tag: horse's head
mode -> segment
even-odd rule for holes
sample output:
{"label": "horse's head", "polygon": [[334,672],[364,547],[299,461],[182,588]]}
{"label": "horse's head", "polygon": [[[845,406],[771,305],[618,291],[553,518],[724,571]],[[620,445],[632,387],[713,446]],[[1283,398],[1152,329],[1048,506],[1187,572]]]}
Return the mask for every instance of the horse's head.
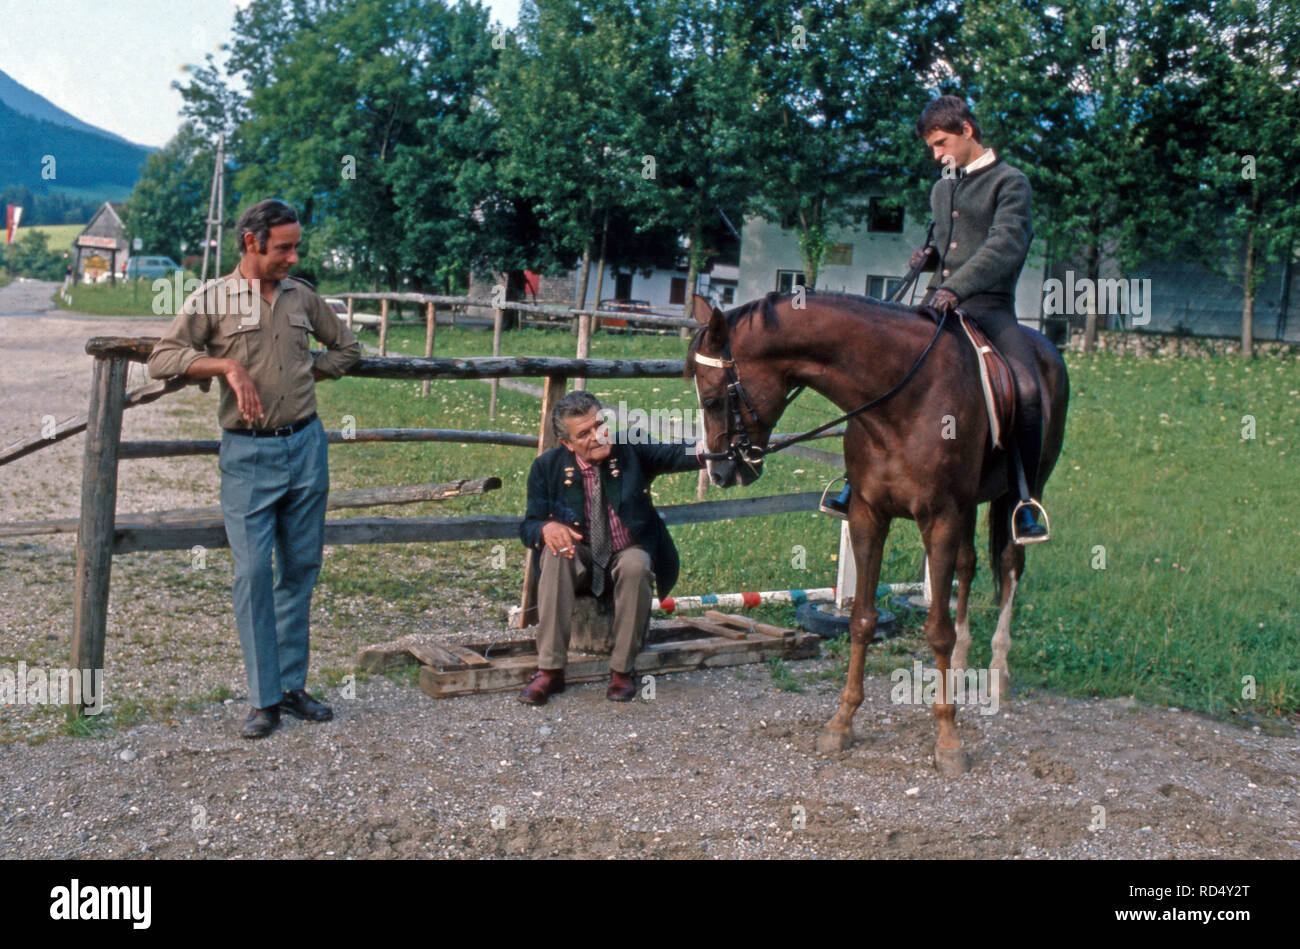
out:
{"label": "horse's head", "polygon": [[[703,416],[707,467],[712,484],[722,487],[752,484],[761,474],[764,453],[775,422],[784,408],[785,385],[780,372],[755,355],[762,349],[750,338],[763,330],[747,320],[742,328],[698,294],[694,300],[694,317],[700,325],[692,339],[686,362],[686,375],[694,378]],[[749,306],[765,306],[764,317],[775,318],[766,299]]]}

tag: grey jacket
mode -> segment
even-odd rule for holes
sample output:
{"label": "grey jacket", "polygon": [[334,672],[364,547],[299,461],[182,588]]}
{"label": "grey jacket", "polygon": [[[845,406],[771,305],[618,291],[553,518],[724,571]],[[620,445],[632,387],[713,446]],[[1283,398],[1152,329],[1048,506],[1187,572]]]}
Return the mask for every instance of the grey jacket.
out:
{"label": "grey jacket", "polygon": [[940,178],[931,189],[931,207],[935,225],[934,242],[940,258],[928,288],[950,290],[961,301],[975,294],[991,292],[1013,294],[1032,239],[1030,184],[1024,174],[997,157],[993,164],[961,177]]}

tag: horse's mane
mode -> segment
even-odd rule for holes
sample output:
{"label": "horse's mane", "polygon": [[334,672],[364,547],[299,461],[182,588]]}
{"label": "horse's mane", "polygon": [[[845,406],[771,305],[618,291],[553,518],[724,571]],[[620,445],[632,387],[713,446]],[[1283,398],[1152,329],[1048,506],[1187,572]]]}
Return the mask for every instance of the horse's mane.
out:
{"label": "horse's mane", "polygon": [[[794,298],[795,291],[780,292],[773,291],[760,298],[753,300],[724,312],[724,316],[729,332],[737,327],[741,320],[752,320],[756,315],[760,318],[764,329],[775,330],[781,325],[775,306]],[[819,302],[844,306],[851,311],[859,313],[864,304],[879,310],[884,310],[895,316],[914,318],[918,315],[918,308],[908,304],[890,302],[852,293],[829,291],[818,291],[802,288],[806,298],[817,297]],[[695,369],[695,356],[709,325],[702,324],[693,332],[686,360],[685,373],[687,378],[693,377]]]}

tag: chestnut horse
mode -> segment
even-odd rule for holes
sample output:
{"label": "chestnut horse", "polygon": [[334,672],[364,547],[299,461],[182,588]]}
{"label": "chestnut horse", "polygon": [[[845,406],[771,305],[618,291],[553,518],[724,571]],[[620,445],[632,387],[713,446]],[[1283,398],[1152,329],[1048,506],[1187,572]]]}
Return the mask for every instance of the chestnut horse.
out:
{"label": "chestnut horse", "polygon": [[[794,389],[813,388],[847,413],[877,399],[882,400],[849,419],[843,444],[850,485],[849,523],[860,593],[877,589],[885,538],[895,517],[916,520],[924,543],[934,593],[925,627],[942,684],[933,709],[939,725],[934,761],[945,774],[960,773],[970,767],[957,733],[949,668],[964,671],[970,641],[968,597],[976,566],[975,532],[978,503],[989,502],[989,543],[1000,612],[992,642],[991,683],[1005,697],[1012,603],[1024,568],[1024,548],[1011,542],[1010,515],[1019,497],[1006,450],[993,448],[975,353],[951,314],[939,330],[934,312],[851,295],[802,291],[798,295],[774,293],[724,314],[697,296],[695,303],[696,330],[686,358],[686,376],[693,376],[704,417],[709,479],[721,488],[758,479],[769,438]],[[871,595],[858,595],[851,610],[851,658],[838,710],[817,741],[820,751],[842,750],[853,744],[852,719],[862,700],[866,648],[874,637],[878,615]],[[1037,354],[1044,428],[1038,482],[1030,491],[1037,499],[1061,452],[1068,397],[1067,369],[1054,346],[1038,332],[1024,327]],[[956,626],[950,614],[949,596],[955,572],[958,583]]]}

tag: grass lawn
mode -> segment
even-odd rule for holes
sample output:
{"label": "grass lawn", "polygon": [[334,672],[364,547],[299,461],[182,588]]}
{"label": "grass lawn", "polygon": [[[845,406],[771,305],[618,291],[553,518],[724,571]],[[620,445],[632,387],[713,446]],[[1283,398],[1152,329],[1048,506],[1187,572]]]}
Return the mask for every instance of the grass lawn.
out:
{"label": "grass lawn", "polygon": [[72,243],[85,227],[85,224],[63,224],[59,225],[34,225],[29,227],[25,226],[21,228],[20,232],[30,230],[44,233],[47,237],[47,247],[53,251],[62,252],[70,250]]}
{"label": "grass lawn", "polygon": [[[183,285],[178,300],[174,282],[169,280],[165,288],[154,289],[154,281],[149,279],[131,281],[121,279],[115,284],[107,282],[94,284],[76,283],[71,290],[72,303],[66,303],[60,294],[55,293],[55,302],[58,309],[93,315],[120,316],[173,316],[177,305],[183,302],[188,293]],[[187,278],[197,279],[196,275],[187,272]],[[197,288],[197,282],[188,289]]]}
{"label": "grass lawn", "polygon": [[[1142,700],[1208,711],[1292,714],[1300,710],[1300,516],[1295,505],[1300,359],[1153,359],[1068,355],[1073,394],[1064,452],[1045,494],[1054,529],[1053,542],[1028,550],[1026,576],[1018,591],[1010,669],[1016,684],[1072,695],[1135,696]],[[673,528],[683,567],[676,594],[832,586],[839,524],[820,514],[800,513]],[[506,603],[516,600],[522,580],[522,546],[506,542],[506,568],[493,567],[497,542],[340,548],[326,560],[321,580],[333,588],[425,609],[431,592],[481,588]],[[334,487],[346,488],[499,475],[505,487],[485,496],[405,509],[403,515],[522,514],[530,448],[434,444],[359,444],[331,451]],[[465,381],[435,382],[424,400],[418,382],[348,379],[318,387],[325,427],[337,429],[348,414],[359,428],[405,426],[538,432],[538,399],[502,389],[497,419],[488,420],[489,385]],[[696,409],[693,385],[679,379],[593,381],[592,389],[605,403],[645,409]],[[709,491],[710,499],[818,490],[837,470],[780,453],[770,458],[760,481],[747,488]],[[981,518],[980,565],[973,595],[973,664],[987,664],[995,616]],[[923,553],[914,523],[897,521],[886,548],[883,581],[919,580]],[[677,337],[599,335],[593,340],[592,357],[679,357],[686,345]],[[502,350],[506,354],[572,356],[575,338],[563,331],[528,329],[505,334]],[[911,654],[930,658],[923,638],[913,623],[898,641],[871,648],[871,670],[887,672]],[[781,432],[796,432],[839,414],[821,396],[805,392],[777,426]],[[490,332],[439,327],[437,355],[488,355]],[[682,473],[655,481],[655,502],[671,504],[695,501],[695,475]],[[423,329],[404,327],[389,331],[392,352],[423,353]],[[414,561],[434,556],[438,575],[420,577]],[[774,607],[760,612],[779,622],[792,623],[793,609]],[[1243,436],[1246,415],[1254,418],[1254,437]]]}

